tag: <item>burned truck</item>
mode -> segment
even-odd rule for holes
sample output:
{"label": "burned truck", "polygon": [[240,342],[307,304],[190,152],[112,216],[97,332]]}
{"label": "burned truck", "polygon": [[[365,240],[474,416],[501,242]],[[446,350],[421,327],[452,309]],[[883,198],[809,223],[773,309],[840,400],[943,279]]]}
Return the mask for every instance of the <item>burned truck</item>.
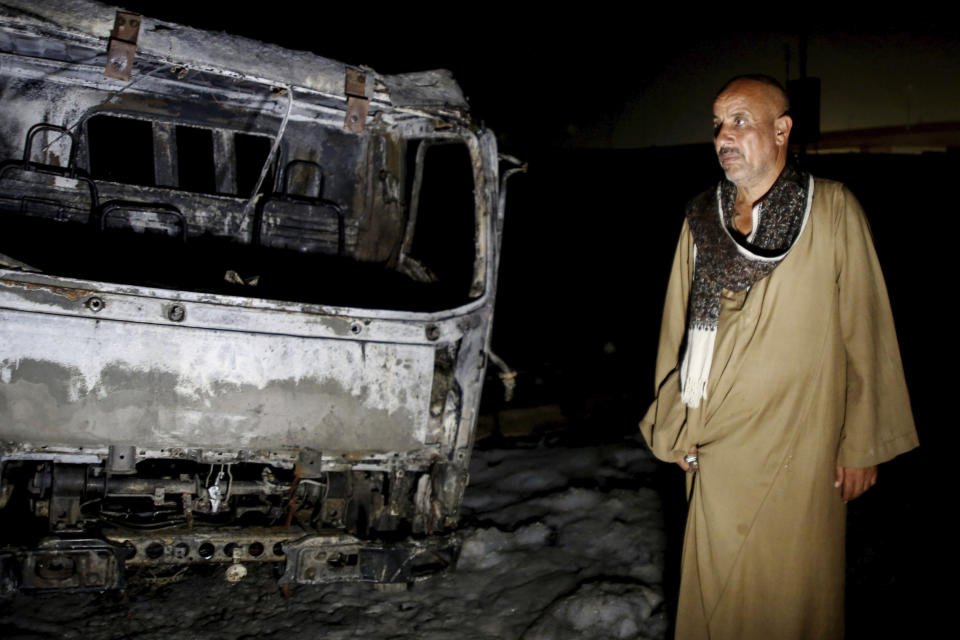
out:
{"label": "burned truck", "polygon": [[221,566],[232,580],[243,576],[249,563],[275,563],[281,583],[410,582],[450,565],[487,362],[504,206],[504,184],[512,159],[498,155],[494,134],[472,123],[462,91],[446,70],[392,75],[226,34],[200,31],[84,0],[38,2],[0,1],[0,507],[0,580],[6,589],[119,588],[129,567]]}

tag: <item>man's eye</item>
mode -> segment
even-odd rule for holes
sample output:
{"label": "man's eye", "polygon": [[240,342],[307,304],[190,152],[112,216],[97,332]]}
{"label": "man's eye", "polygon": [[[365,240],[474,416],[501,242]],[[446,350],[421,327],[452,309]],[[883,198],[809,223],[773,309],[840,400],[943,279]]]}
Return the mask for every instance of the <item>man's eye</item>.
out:
{"label": "man's eye", "polygon": [[746,123],[745,119],[741,118],[736,118],[734,121],[737,126],[744,126]]}
{"label": "man's eye", "polygon": [[713,127],[713,133],[714,137],[718,136],[722,127],[721,123],[717,122],[714,122]]}

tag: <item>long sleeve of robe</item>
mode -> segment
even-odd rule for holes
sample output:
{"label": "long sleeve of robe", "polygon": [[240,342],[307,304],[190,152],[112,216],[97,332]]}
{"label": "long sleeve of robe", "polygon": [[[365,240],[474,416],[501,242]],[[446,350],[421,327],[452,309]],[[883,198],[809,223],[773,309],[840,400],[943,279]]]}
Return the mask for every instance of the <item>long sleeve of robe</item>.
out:
{"label": "long sleeve of robe", "polygon": [[706,399],[695,410],[684,405],[680,397],[679,364],[685,333],[687,303],[693,274],[694,243],[685,222],[675,257],[664,309],[656,371],[656,398],[639,427],[656,456],[670,462],[681,459],[693,444],[698,447],[699,470],[693,482],[685,537],[676,638],[745,639],[757,638],[842,638],[843,630],[845,507],[834,485],[836,464],[853,468],[874,466],[918,445],[886,289],[864,214],[854,196],[839,183],[816,179],[810,218],[792,250],[770,275],[740,294],[724,291]]}

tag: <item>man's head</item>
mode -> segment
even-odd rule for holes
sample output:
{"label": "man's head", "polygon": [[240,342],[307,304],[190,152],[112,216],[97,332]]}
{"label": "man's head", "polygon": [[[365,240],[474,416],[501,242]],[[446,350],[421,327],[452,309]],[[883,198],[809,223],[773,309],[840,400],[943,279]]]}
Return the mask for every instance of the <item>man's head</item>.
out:
{"label": "man's head", "polygon": [[775,79],[760,75],[737,76],[724,85],[717,94],[713,107],[715,148],[721,165],[727,177],[741,189],[761,195],[769,189],[785,165],[792,120],[789,114],[789,102],[785,91]]}

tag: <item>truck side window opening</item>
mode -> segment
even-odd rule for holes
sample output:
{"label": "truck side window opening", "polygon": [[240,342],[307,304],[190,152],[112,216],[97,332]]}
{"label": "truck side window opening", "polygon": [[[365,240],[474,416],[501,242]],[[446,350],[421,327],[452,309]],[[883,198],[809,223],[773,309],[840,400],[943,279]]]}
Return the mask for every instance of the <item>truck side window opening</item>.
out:
{"label": "truck side window opening", "polygon": [[[271,146],[271,139],[266,136],[234,133],[233,138],[236,162],[236,171],[237,193],[240,197],[249,197],[255,187],[264,163],[268,156]],[[270,192],[273,181],[275,163],[271,167],[261,187],[261,192]]]}
{"label": "truck side window opening", "polygon": [[[330,127],[314,128],[306,138],[302,129],[290,128],[251,208],[245,205],[257,183],[274,141],[267,133],[243,132],[141,115],[97,113],[86,119],[81,145],[90,175],[98,183],[99,205],[87,224],[55,226],[43,242],[16,250],[23,260],[48,272],[107,281],[293,301],[400,310],[440,310],[465,305],[481,293],[484,265],[478,246],[473,157],[466,142],[458,138],[414,138],[405,142],[378,135],[365,140]],[[70,239],[89,235],[89,246],[100,246],[103,259],[75,249]],[[406,232],[405,259],[417,272],[393,267]],[[57,236],[67,249],[52,255],[42,249]],[[406,182],[390,188],[390,175],[406,176]],[[26,223],[49,227],[49,221],[34,217]]]}
{"label": "truck side window opening", "polygon": [[[272,141],[269,136],[235,132],[192,125],[166,125],[173,130],[173,135],[159,138],[172,147],[170,153],[157,155],[154,128],[165,125],[146,119],[97,114],[87,119],[86,128],[90,175],[95,179],[131,185],[165,187],[213,195],[228,195],[246,198],[251,195],[270,150]],[[216,135],[224,136],[232,145],[232,155],[218,158],[215,149]],[[218,185],[218,164],[221,172],[225,170],[235,175],[235,180],[227,181],[228,188]],[[273,189],[274,166],[270,167],[260,192],[268,192]],[[170,183],[156,178],[157,174],[171,176]],[[165,163],[162,158],[171,159]]]}
{"label": "truck side window opening", "polygon": [[178,174],[178,187],[184,190],[211,194],[217,192],[216,177],[214,162],[213,131],[198,127],[176,126],[176,150]]}
{"label": "truck side window opening", "polygon": [[152,123],[144,120],[103,115],[99,114],[88,119],[86,123],[90,174],[96,180],[103,180],[143,186],[154,186],[155,178]]}
{"label": "truck side window opening", "polygon": [[461,297],[461,303],[466,300],[473,277],[475,250],[475,226],[474,177],[469,149],[461,142],[441,143],[422,141],[417,144],[411,144],[408,149],[408,203],[414,202],[414,164],[418,146],[426,143],[422,170],[423,174],[417,199],[416,223],[410,255],[435,276],[437,285],[450,295]]}

